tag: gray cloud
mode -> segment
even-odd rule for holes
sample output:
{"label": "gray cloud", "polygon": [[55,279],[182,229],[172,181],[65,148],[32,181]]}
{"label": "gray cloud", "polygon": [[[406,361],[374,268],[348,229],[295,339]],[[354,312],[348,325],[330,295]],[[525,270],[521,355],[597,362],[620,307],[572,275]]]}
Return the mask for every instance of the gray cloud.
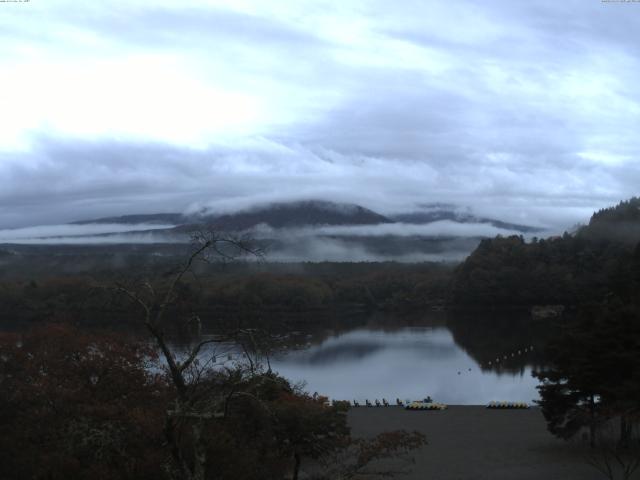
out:
{"label": "gray cloud", "polygon": [[122,144],[115,142],[42,142],[36,151],[0,164],[0,174],[9,180],[0,194],[0,223],[8,227],[85,219],[111,215],[173,211],[194,211],[207,208],[217,212],[231,211],[272,202],[321,198],[362,204],[386,214],[417,209],[418,204],[444,200],[457,205],[470,206],[477,214],[543,226],[560,227],[586,220],[592,209],[610,203],[634,191],[638,169],[621,166],[606,168],[600,166],[579,170],[554,170],[547,166],[521,165],[518,172],[498,161],[494,164],[452,163],[433,164],[409,158],[389,158],[339,153],[333,150],[282,144],[256,139],[252,148],[211,148],[203,151],[156,144]]}
{"label": "gray cloud", "polygon": [[[387,213],[416,209],[419,203],[442,201],[465,206],[484,216],[560,229],[587,219],[591,211],[636,194],[640,178],[639,150],[640,94],[636,79],[640,73],[640,5],[577,1],[521,3],[489,0],[478,6],[467,0],[449,6],[440,2],[406,1],[402,9],[381,0],[362,2],[244,2],[234,7],[187,2],[178,9],[169,2],[82,6],[61,1],[13,9],[5,18],[0,73],[30,66],[41,76],[74,65],[89,72],[89,95],[75,96],[75,88],[51,87],[20,111],[0,114],[0,180],[0,228],[60,222],[117,214],[208,209],[227,211],[267,202],[316,198],[354,202]],[[239,133],[223,134],[207,126],[214,121],[194,96],[164,112],[162,105],[191,87],[183,78],[198,80],[198,85],[236,92],[255,100],[257,112]],[[146,85],[112,87],[100,75],[116,67],[120,76],[141,57],[157,68],[147,80],[158,96],[138,103]],[[85,110],[73,103],[112,94],[122,105],[112,112],[108,100]],[[164,139],[165,132],[194,130],[195,143],[183,135]],[[218,123],[234,111],[235,99],[217,114]],[[9,142],[24,133],[28,146],[16,149]],[[112,62],[91,75],[94,61]],[[49,107],[38,104],[58,95],[62,100]],[[13,91],[28,103],[29,92]]]}

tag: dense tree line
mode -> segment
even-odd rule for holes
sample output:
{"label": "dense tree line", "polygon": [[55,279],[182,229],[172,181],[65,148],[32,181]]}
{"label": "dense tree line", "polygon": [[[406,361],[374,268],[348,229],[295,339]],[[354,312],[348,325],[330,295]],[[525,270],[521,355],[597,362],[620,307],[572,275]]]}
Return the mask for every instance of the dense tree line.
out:
{"label": "dense tree line", "polygon": [[483,240],[475,251],[456,269],[451,288],[452,303],[458,305],[495,306],[529,306],[537,304],[560,304],[576,306],[596,298],[603,298],[613,289],[623,288],[637,292],[640,285],[638,278],[640,267],[640,199],[634,198],[615,207],[602,210],[593,215],[588,225],[580,228],[573,234],[566,233],[562,236],[526,242],[522,236],[500,237]]}
{"label": "dense tree line", "polygon": [[[319,264],[315,266],[300,266],[300,272],[242,271],[235,270],[210,272],[206,268],[187,278],[180,284],[180,302],[175,306],[185,314],[197,313],[204,321],[208,318],[243,314],[250,322],[271,312],[277,313],[288,312],[295,313],[356,307],[363,311],[376,309],[393,311],[410,310],[444,304],[451,268],[445,265],[435,264],[404,265],[400,264],[382,264],[362,266],[355,264]],[[111,273],[107,274],[51,276],[31,279],[6,279],[0,283],[0,303],[3,307],[3,321],[19,324],[53,321],[67,321],[80,324],[118,325],[131,323],[131,311],[113,293],[110,286],[119,279],[135,276],[133,271],[127,275]]]}
{"label": "dense tree line", "polygon": [[[623,478],[629,478],[640,465],[640,438],[637,434],[640,418],[640,199],[634,198],[617,206],[595,213],[588,225],[569,235],[543,243],[539,241],[527,244],[520,239],[497,239],[484,245],[473,265],[492,266],[492,262],[498,272],[494,281],[505,282],[505,269],[512,268],[519,272],[509,279],[514,283],[513,288],[501,283],[504,296],[494,296],[492,301],[505,303],[507,293],[523,304],[550,302],[573,305],[576,311],[554,323],[555,335],[549,340],[545,352],[545,365],[534,373],[540,381],[540,404],[550,432],[561,438],[570,439],[585,431],[594,452],[588,461],[610,479],[619,471]],[[466,274],[473,275],[473,267],[468,263]],[[543,274],[554,270],[561,273],[555,276]],[[503,260],[507,267],[499,266]]]}

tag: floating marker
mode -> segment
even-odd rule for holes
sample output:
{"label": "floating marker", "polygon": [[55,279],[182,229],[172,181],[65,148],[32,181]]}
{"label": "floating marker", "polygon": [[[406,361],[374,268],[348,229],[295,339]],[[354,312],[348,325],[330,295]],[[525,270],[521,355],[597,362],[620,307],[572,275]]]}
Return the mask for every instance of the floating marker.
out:
{"label": "floating marker", "polygon": [[525,402],[510,402],[502,401],[500,402],[490,401],[486,408],[495,409],[527,409],[531,407]]}

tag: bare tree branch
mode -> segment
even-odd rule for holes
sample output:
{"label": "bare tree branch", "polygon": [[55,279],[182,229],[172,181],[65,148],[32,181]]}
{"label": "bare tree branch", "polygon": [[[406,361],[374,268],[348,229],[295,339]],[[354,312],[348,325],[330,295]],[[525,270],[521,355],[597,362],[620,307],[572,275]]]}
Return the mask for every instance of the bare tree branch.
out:
{"label": "bare tree branch", "polygon": [[[222,417],[226,414],[230,398],[239,395],[250,397],[264,405],[256,396],[233,387],[231,396],[223,395],[204,395],[199,392],[199,386],[207,380],[202,378],[211,359],[201,368],[192,369],[202,350],[208,344],[219,343],[223,341],[219,339],[209,339],[201,341],[191,349],[185,360],[178,361],[165,337],[162,325],[162,320],[170,306],[174,305],[178,298],[176,292],[186,274],[192,274],[199,280],[193,269],[196,260],[209,261],[207,253],[212,252],[225,261],[234,260],[239,254],[250,254],[258,258],[262,256],[261,250],[252,247],[246,238],[223,237],[212,231],[200,231],[193,234],[192,239],[197,246],[182,265],[168,275],[172,277],[163,294],[146,279],[131,288],[121,283],[116,284],[116,290],[141,307],[144,313],[143,322],[159,348],[165,361],[168,372],[177,394],[174,407],[168,411],[165,423],[165,437],[170,447],[172,457],[178,470],[174,477],[189,480],[204,480],[207,457],[207,451],[203,443],[203,422]],[[187,461],[181,446],[182,441],[178,437],[184,426],[188,426],[191,433],[191,459]],[[249,352],[245,352],[251,367],[251,375],[255,374],[255,366]],[[190,425],[185,425],[187,419]]]}
{"label": "bare tree branch", "polygon": [[205,345],[220,342],[216,339],[210,339],[206,340],[200,342],[195,348],[193,348],[189,356],[185,361],[178,363],[178,369],[181,373],[190,366],[197,357],[201,350]]}

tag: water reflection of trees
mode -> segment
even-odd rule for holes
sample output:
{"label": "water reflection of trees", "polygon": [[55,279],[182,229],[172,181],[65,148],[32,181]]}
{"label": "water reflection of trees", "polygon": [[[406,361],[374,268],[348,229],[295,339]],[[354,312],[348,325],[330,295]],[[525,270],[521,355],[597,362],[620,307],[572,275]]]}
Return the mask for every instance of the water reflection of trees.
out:
{"label": "water reflection of trees", "polygon": [[513,374],[523,374],[527,366],[538,367],[544,364],[544,347],[557,329],[551,322],[541,322],[532,320],[529,312],[513,311],[459,310],[448,312],[448,320],[447,325],[452,333],[455,342],[469,354],[480,366],[483,371],[488,370]]}
{"label": "water reflection of trees", "polygon": [[[256,329],[256,338],[260,339],[260,348],[276,355],[280,352],[305,349],[325,343],[328,339],[359,329],[393,334],[408,327],[447,327],[451,332],[455,343],[472,357],[480,366],[483,371],[512,374],[524,374],[527,367],[541,367],[544,363],[543,352],[548,339],[552,338],[557,328],[549,322],[534,321],[527,311],[452,310],[419,312],[403,315],[385,312],[359,313],[335,311],[287,316],[266,314],[259,317],[236,319],[231,323],[250,324]],[[206,323],[203,333],[220,331],[220,324]],[[182,341],[188,343],[187,338],[182,337]]]}

